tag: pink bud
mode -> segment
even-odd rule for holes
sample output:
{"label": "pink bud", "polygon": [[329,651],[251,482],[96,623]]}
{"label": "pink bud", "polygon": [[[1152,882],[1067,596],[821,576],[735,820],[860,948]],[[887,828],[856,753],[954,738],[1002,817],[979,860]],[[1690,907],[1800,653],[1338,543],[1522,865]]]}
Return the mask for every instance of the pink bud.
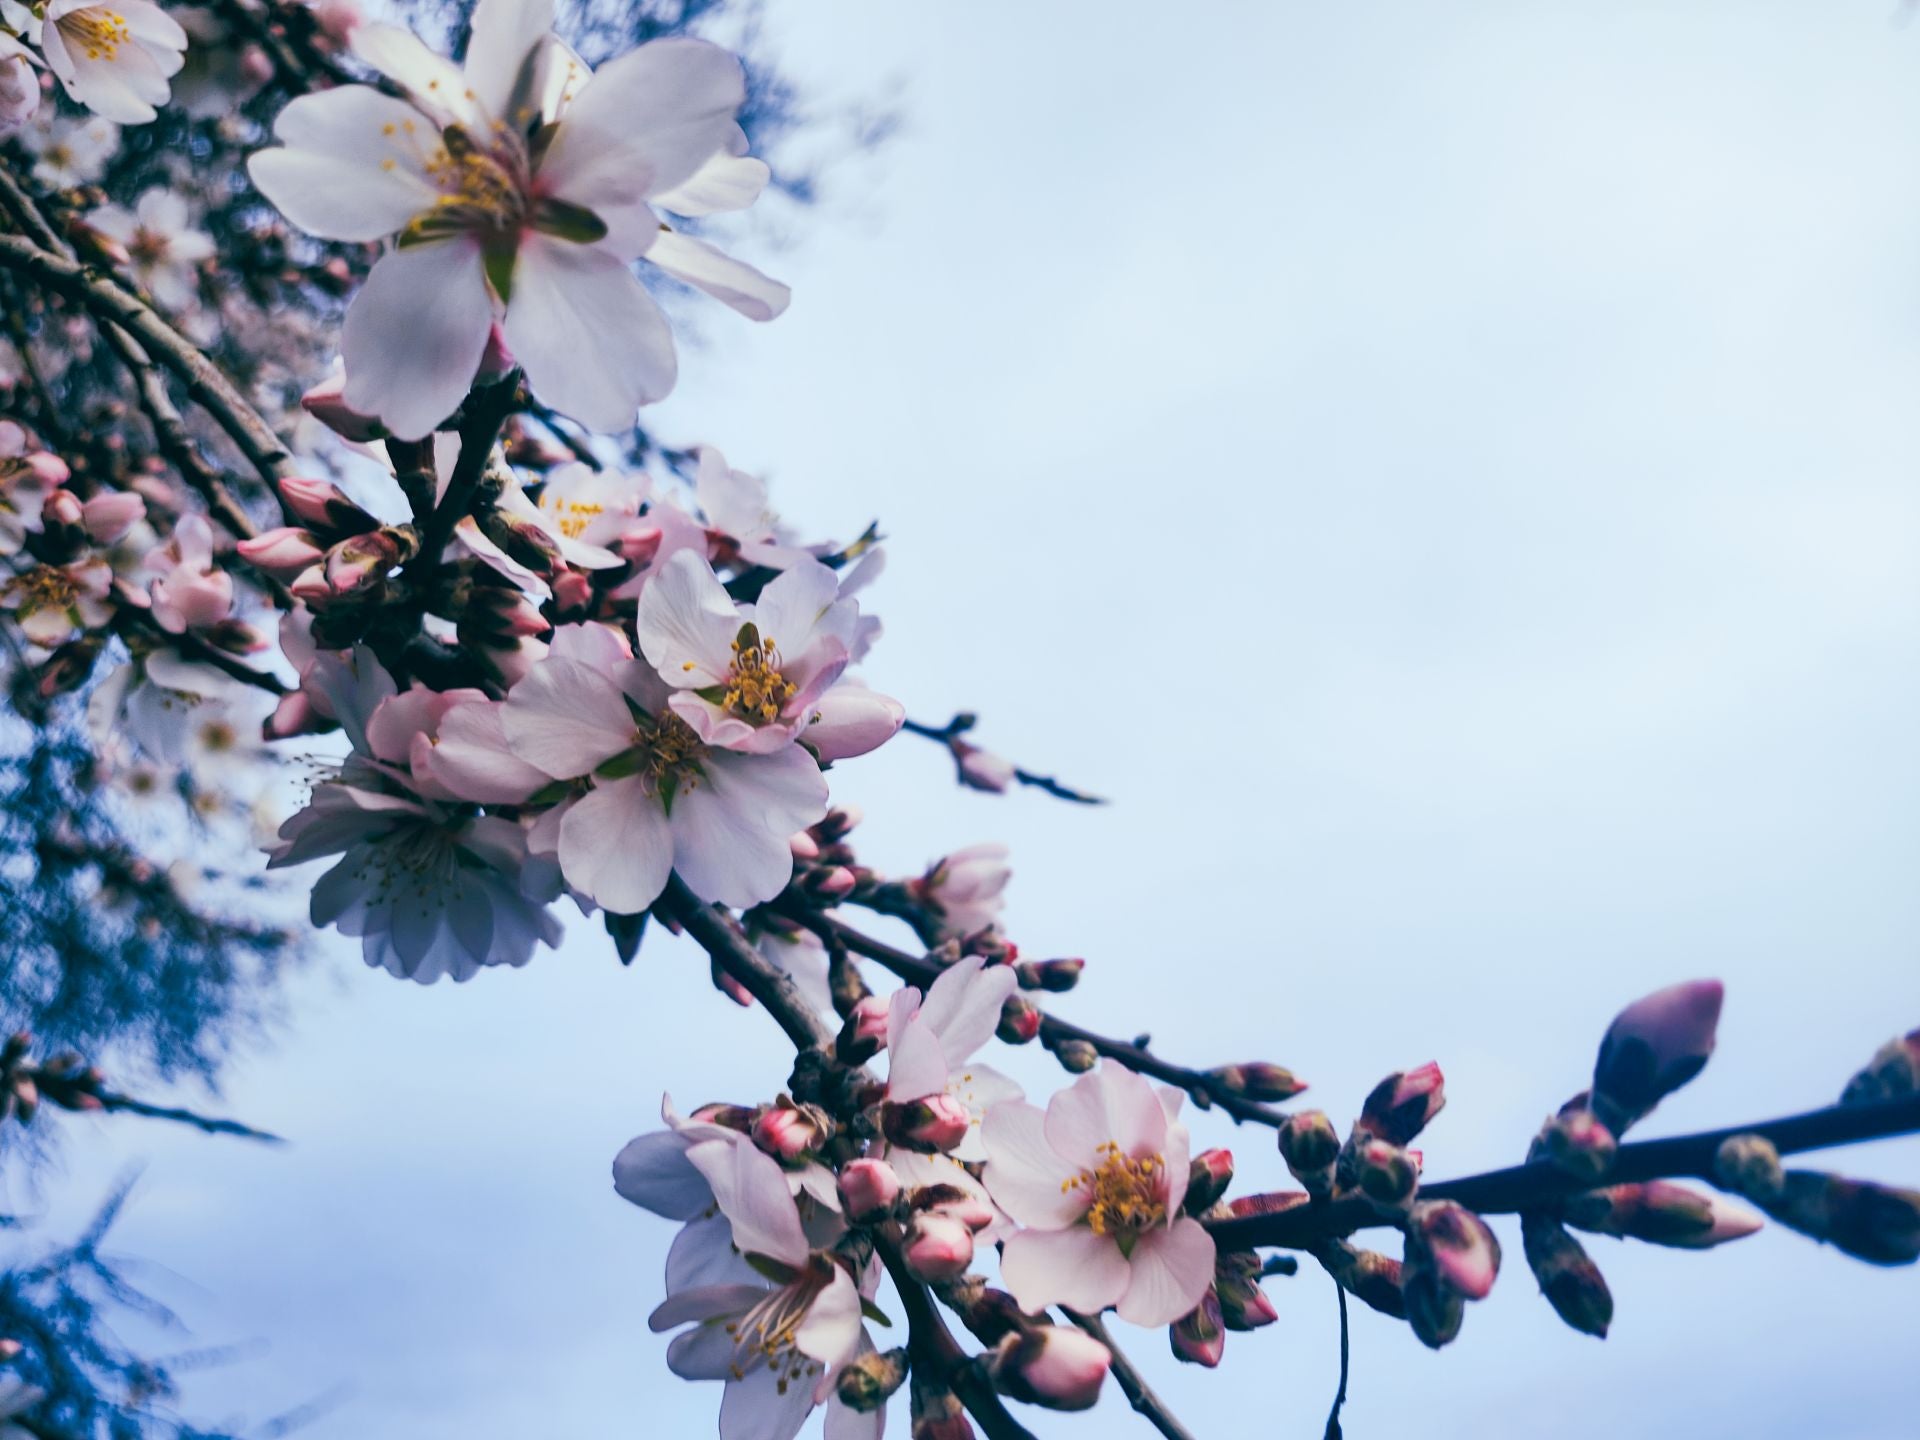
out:
{"label": "pink bud", "polygon": [[1450,1200],[1417,1203],[1410,1212],[1408,1224],[1409,1258],[1430,1265],[1446,1285],[1466,1299],[1479,1300],[1489,1294],[1499,1271],[1500,1247],[1491,1230],[1477,1214]]}
{"label": "pink bud", "polygon": [[1023,996],[1015,994],[1005,1001],[996,1035],[1005,1044],[1024,1044],[1033,1040],[1039,1033],[1043,1018],[1039,1008]]}
{"label": "pink bud", "polygon": [[838,1179],[839,1192],[845,1216],[850,1221],[865,1220],[891,1210],[901,1191],[901,1182],[893,1167],[883,1160],[863,1157],[850,1162],[841,1169]]}
{"label": "pink bud", "polygon": [[1196,1309],[1170,1326],[1169,1336],[1172,1352],[1181,1362],[1213,1368],[1218,1366],[1224,1354],[1225,1336],[1217,1294],[1210,1288]]}
{"label": "pink bud", "polygon": [[556,564],[550,577],[554,607],[558,613],[569,614],[586,610],[593,604],[594,594],[590,575],[586,572],[563,564]]}
{"label": "pink bud", "polygon": [[833,866],[816,869],[809,873],[805,883],[805,890],[810,898],[826,901],[836,901],[851,893],[857,886],[857,877],[851,869],[843,866]]}
{"label": "pink bud", "polygon": [[807,832],[803,831],[795,834],[788,839],[790,852],[796,860],[809,861],[817,859],[822,851],[817,840]]}
{"label": "pink bud", "polygon": [[1017,767],[1010,761],[957,738],[948,742],[956,762],[959,781],[966,787],[990,793],[1004,793],[1015,783]]}
{"label": "pink bud", "polygon": [[289,592],[297,599],[314,608],[320,608],[333,598],[333,591],[327,579],[324,565],[316,564],[294,577],[289,583]]}
{"label": "pink bud", "polygon": [[751,1129],[752,1139],[758,1148],[784,1163],[793,1164],[811,1157],[831,1138],[834,1126],[824,1112],[811,1105],[801,1105],[784,1099],[755,1119]]}
{"label": "pink bud", "polygon": [[907,1103],[888,1102],[882,1109],[882,1129],[889,1142],[923,1153],[945,1152],[955,1147],[966,1137],[971,1127],[971,1115],[964,1102],[952,1095],[937,1094]]}
{"label": "pink bud", "polygon": [[1594,1071],[1593,1109],[1616,1136],[1653,1109],[1659,1100],[1697,1075],[1712,1052],[1725,989],[1718,980],[1702,980],[1674,985],[1638,1000],[1617,1015],[1602,1042]]}
{"label": "pink bud", "polygon": [[113,491],[100,493],[84,503],[82,523],[88,534],[97,544],[110,545],[119,541],[146,515],[145,501],[137,494]]}
{"label": "pink bud", "polygon": [[1364,1102],[1360,1126],[1364,1132],[1403,1147],[1422,1131],[1445,1104],[1444,1078],[1438,1065],[1431,1062],[1416,1069],[1391,1075],[1377,1085]]}
{"label": "pink bud", "polygon": [[42,514],[43,522],[67,526],[76,526],[80,524],[84,514],[82,504],[78,497],[64,489],[57,489],[48,495],[43,502]]}
{"label": "pink bud", "polygon": [[867,995],[855,1004],[849,1018],[854,1022],[856,1038],[873,1041],[879,1047],[884,1047],[887,1028],[889,1004],[886,998],[876,995]]}
{"label": "pink bud", "polygon": [[1111,1353],[1103,1343],[1079,1330],[1063,1326],[1042,1325],[1024,1334],[1011,1335],[1002,1340],[988,1365],[995,1387],[1020,1401],[1062,1411],[1084,1410],[1095,1404],[1111,1364]]}
{"label": "pink bud", "polygon": [[1234,1164],[1231,1152],[1223,1148],[1211,1148],[1191,1158],[1183,1208],[1188,1214],[1201,1214],[1223,1198],[1234,1177]]}
{"label": "pink bud", "polygon": [[315,709],[309,697],[302,691],[295,690],[282,697],[271,715],[262,726],[263,739],[272,740],[290,738],[297,735],[313,733],[327,722]]}
{"label": "pink bud", "polygon": [[658,554],[664,538],[664,531],[660,526],[641,521],[626,529],[619,535],[612,548],[624,559],[636,565],[643,566],[651,564]]}
{"label": "pink bud", "polygon": [[1701,1193],[1671,1182],[1653,1181],[1610,1187],[1573,1196],[1564,1203],[1564,1221],[1582,1230],[1679,1248],[1707,1248],[1757,1232],[1764,1222],[1758,1214],[1724,1196]]}
{"label": "pink bud", "polygon": [[329,537],[361,534],[378,528],[378,522],[329,481],[307,477],[288,477],[279,481],[278,486],[286,510],[304,524]]}
{"label": "pink bud", "polygon": [[364,443],[384,438],[387,432],[379,420],[350,409],[344,401],[345,377],[341,374],[329,378],[305,392],[300,403],[309,415],[349,442]]}
{"label": "pink bud", "polygon": [[237,554],[257,569],[283,579],[290,578],[320,562],[325,554],[325,548],[311,531],[296,527],[277,527],[236,543]]}
{"label": "pink bud", "polygon": [[70,468],[63,459],[47,451],[37,451],[24,457],[28,467],[46,487],[64,486],[71,477]]}
{"label": "pink bud", "polygon": [[907,1227],[902,1244],[903,1256],[910,1271],[920,1279],[933,1282],[951,1279],[965,1272],[972,1262],[974,1247],[973,1231],[960,1220],[938,1212],[928,1212],[916,1216]]}

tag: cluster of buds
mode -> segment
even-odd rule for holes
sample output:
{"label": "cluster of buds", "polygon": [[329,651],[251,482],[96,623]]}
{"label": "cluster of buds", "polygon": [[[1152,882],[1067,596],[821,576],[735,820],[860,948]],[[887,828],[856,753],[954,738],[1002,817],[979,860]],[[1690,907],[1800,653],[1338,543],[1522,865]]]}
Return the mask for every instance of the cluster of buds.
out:
{"label": "cluster of buds", "polygon": [[1724,1142],[1715,1160],[1715,1182],[1745,1198],[1783,1225],[1859,1259],[1879,1265],[1905,1265],[1920,1259],[1920,1192],[1821,1172],[1784,1170],[1775,1147],[1761,1135],[1738,1135]]}
{"label": "cluster of buds", "polygon": [[1337,1157],[1334,1169],[1334,1188],[1360,1194],[1384,1215],[1405,1215],[1415,1203],[1421,1169],[1421,1153],[1407,1148],[1445,1104],[1444,1077],[1437,1064],[1431,1063],[1388,1076],[1372,1090]]}
{"label": "cluster of buds", "polygon": [[1483,1299],[1489,1294],[1499,1271],[1501,1253],[1497,1239],[1481,1217],[1453,1201],[1419,1201],[1409,1211],[1404,1228],[1406,1247],[1402,1276],[1402,1296],[1409,1325],[1422,1342],[1435,1350],[1455,1339],[1462,1324],[1465,1302]]}
{"label": "cluster of buds", "polygon": [[278,482],[283,507],[298,524],[265,531],[236,548],[258,570],[288,582],[290,592],[313,612],[316,641],[324,648],[341,648],[358,640],[378,608],[390,599],[389,577],[419,552],[419,534],[409,525],[384,526],[326,479],[290,477]]}

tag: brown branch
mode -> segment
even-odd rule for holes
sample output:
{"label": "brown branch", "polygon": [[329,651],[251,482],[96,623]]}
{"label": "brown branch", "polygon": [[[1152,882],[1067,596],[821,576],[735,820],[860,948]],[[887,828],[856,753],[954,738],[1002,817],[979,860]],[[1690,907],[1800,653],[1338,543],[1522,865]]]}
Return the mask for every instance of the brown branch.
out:
{"label": "brown branch", "polygon": [[[1042,1015],[1039,1042],[1055,1055],[1068,1042],[1080,1042],[1136,1071],[1184,1090],[1202,1108],[1218,1107],[1236,1121],[1278,1127],[1286,1118],[1283,1112],[1237,1095],[1217,1075],[1176,1065],[1152,1054],[1145,1045],[1102,1035],[1049,1014]],[[872,939],[842,921],[784,899],[772,908],[809,928],[830,944],[838,943],[851,952],[875,961],[908,983],[927,988],[943,968],[925,957],[914,956]]]}
{"label": "brown branch", "polygon": [[[1712,1179],[1715,1156],[1723,1142],[1738,1135],[1757,1134],[1771,1141],[1782,1155],[1920,1132],[1920,1094],[1868,1104],[1831,1106],[1801,1114],[1621,1146],[1604,1180],[1608,1186],[1664,1178]],[[1222,1250],[1245,1250],[1264,1245],[1305,1250],[1320,1241],[1373,1226],[1394,1224],[1356,1195],[1317,1205],[1301,1205],[1271,1214],[1205,1221]],[[1539,1161],[1420,1187],[1421,1199],[1452,1200],[1481,1214],[1513,1213],[1594,1187],[1548,1162]]]}
{"label": "brown branch", "polygon": [[875,1232],[875,1247],[894,1282],[907,1313],[909,1329],[908,1353],[916,1377],[933,1379],[947,1386],[979,1423],[990,1440],[1036,1440],[1007,1409],[982,1368],[959,1346],[935,1306],[927,1287],[908,1270],[892,1227],[883,1227]]}
{"label": "brown branch", "polygon": [[1152,1389],[1116,1343],[1101,1317],[1065,1310],[1066,1316],[1074,1325],[1106,1346],[1111,1355],[1110,1372],[1134,1410],[1149,1422],[1167,1440],[1196,1440],[1195,1436],[1178,1419]]}

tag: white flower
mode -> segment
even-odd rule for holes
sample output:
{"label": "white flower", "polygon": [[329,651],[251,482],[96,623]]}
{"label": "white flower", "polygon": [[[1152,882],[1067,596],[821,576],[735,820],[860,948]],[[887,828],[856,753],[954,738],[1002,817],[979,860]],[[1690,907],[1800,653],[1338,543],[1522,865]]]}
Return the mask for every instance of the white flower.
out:
{"label": "white flower", "polygon": [[[715,1205],[712,1189],[704,1174],[687,1159],[687,1153],[694,1145],[712,1141],[753,1144],[746,1132],[695,1118],[690,1120],[679,1116],[669,1096],[663,1096],[661,1112],[667,1130],[646,1132],[628,1143],[614,1160],[613,1171],[616,1191],[624,1198],[665,1218],[686,1221],[696,1219]],[[796,1199],[804,1195],[826,1211],[838,1211],[839,1201],[834,1175],[816,1160],[783,1169],[790,1191]]]}
{"label": "white flower", "polygon": [[20,138],[35,159],[33,178],[52,189],[63,189],[95,182],[104,174],[106,163],[119,144],[119,126],[98,116],[76,119],[56,113],[45,127],[25,130]]}
{"label": "white flower", "polygon": [[53,0],[46,10],[40,42],[48,67],[62,83],[70,97],[102,117],[125,125],[151,122],[169,95],[169,78],[183,67],[187,33],[161,10],[146,0]]}
{"label": "white flower", "polygon": [[109,598],[114,576],[108,561],[90,555],[64,566],[38,564],[10,577],[0,589],[0,606],[13,611],[23,633],[32,643],[49,649],[84,631],[104,626],[112,617],[115,609]]}
{"label": "white flower", "polygon": [[686,1158],[705,1175],[739,1252],[730,1279],[674,1292],[648,1319],[655,1332],[688,1326],[668,1347],[668,1368],[684,1379],[725,1381],[720,1420],[721,1440],[792,1440],[816,1404],[828,1403],[827,1433],[834,1438],[879,1435],[882,1415],[857,1416],[840,1404],[833,1385],[840,1368],[865,1348],[861,1286],[831,1254],[812,1248],[779,1166],[752,1146],[712,1141],[690,1147]]}
{"label": "white flower", "polygon": [[102,749],[121,725],[146,755],[172,768],[186,764],[193,755],[201,728],[224,718],[228,709],[242,697],[244,686],[213,667],[194,663],[169,647],[142,656],[108,674],[88,698],[87,713],[89,732]]}
{"label": "white flower", "polygon": [[984,843],[960,849],[942,858],[923,876],[908,883],[915,896],[941,916],[943,937],[963,938],[995,924],[1004,906],[1003,893],[1013,874],[1006,863],[1009,851],[1002,843]]}
{"label": "white flower", "polygon": [[1197,1221],[1180,1213],[1189,1171],[1188,1133],[1168,1111],[1178,1098],[1164,1099],[1145,1079],[1109,1061],[1053,1096],[1045,1112],[1021,1100],[997,1105],[988,1111],[982,1130],[988,1154],[984,1180],[994,1199],[1023,1229],[1006,1241],[1001,1260],[1002,1279],[1023,1309],[1031,1313],[1054,1304],[1092,1315],[1113,1305],[1124,1320],[1146,1327],[1166,1325],[1193,1310],[1214,1278],[1215,1243]]}
{"label": "white flower", "polygon": [[449,975],[459,983],[488,965],[525,965],[537,944],[557,945],[562,929],[547,909],[558,889],[545,867],[529,863],[525,831],[514,821],[441,805],[402,768],[447,710],[479,693],[415,690],[400,695],[368,651],[358,649],[350,658],[321,654],[308,671],[308,682],[325,692],[329,712],[339,719],[355,748],[339,778],[316,786],[308,806],[284,825],[268,866],[275,869],[338,853],[342,860],[316,882],[311,903],[312,923],[361,937],[366,963],[426,985]]}
{"label": "white flower", "polygon": [[37,56],[14,36],[0,32],[0,134],[4,134],[24,124],[38,109],[41,96],[39,77],[35,67],[40,63]]}
{"label": "white flower", "polygon": [[905,712],[896,702],[858,686],[825,703],[850,660],[850,644],[859,620],[857,602],[840,598],[838,578],[826,567],[810,559],[774,577],[753,604],[735,604],[705,561],[683,550],[662,566],[641,596],[635,624],[640,648],[673,693],[671,708],[708,745],[753,753],[776,751],[799,739],[828,762],[868,752],[896,734]]}
{"label": "white flower", "polygon": [[758,319],[785,309],[787,289],[701,243],[665,228],[651,205],[749,204],[766,168],[729,153],[718,169],[738,179],[731,189],[707,182],[740,133],[733,119],[746,95],[740,64],[717,46],[686,38],[655,40],[617,59],[581,84],[587,68],[550,34],[552,0],[480,0],[463,71],[435,55],[410,33],[385,25],[364,25],[353,37],[357,54],[402,86],[411,102],[362,86],[344,86],[290,102],[275,124],[281,147],[258,152],[248,164],[256,185],[298,226],[318,236],[351,241],[395,240],[348,311],[342,345],[347,371],[346,404],[406,438],[421,436],[454,410],[469,389],[494,320],[534,389],[549,403],[598,430],[629,428],[640,405],[663,398],[676,378],[673,339],[660,310],[628,267],[641,256]]}
{"label": "white flower", "polygon": [[56,486],[41,466],[35,464],[30,454],[26,433],[13,421],[0,420],[0,557],[17,555],[27,535],[41,532],[44,503]]}
{"label": "white flower", "polygon": [[988,1158],[979,1134],[981,1119],[991,1106],[1023,1097],[1019,1084],[990,1066],[973,1062],[971,1057],[994,1036],[1005,1002],[1017,987],[1017,977],[1009,965],[989,965],[978,956],[963,959],[941,973],[923,995],[916,987],[901,987],[891,998],[887,1022],[888,1100],[901,1103],[943,1093],[959,1098],[972,1115],[973,1130],[951,1153],[962,1162]]}
{"label": "white flower", "polygon": [[103,205],[89,214],[86,221],[92,229],[121,245],[130,256],[130,267],[137,280],[164,308],[177,311],[190,308],[198,298],[198,265],[216,253],[212,238],[191,225],[187,201],[176,192],[157,186],[141,194],[132,212],[116,204]]}
{"label": "white flower", "polygon": [[232,577],[213,562],[213,530],[205,517],[193,512],[179,517],[170,540],[147,555],[143,564],[155,575],[151,585],[152,614],[161,628],[175,635],[216,624],[229,616],[235,599]]}

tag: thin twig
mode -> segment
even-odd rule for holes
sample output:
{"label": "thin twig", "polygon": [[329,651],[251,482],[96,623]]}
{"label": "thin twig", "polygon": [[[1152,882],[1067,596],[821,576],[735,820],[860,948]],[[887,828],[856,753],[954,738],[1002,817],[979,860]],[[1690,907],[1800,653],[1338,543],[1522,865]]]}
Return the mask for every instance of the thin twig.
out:
{"label": "thin twig", "polygon": [[[1920,1132],[1920,1094],[1867,1104],[1831,1106],[1801,1114],[1621,1146],[1604,1180],[1606,1186],[1666,1178],[1712,1179],[1715,1159],[1723,1142],[1738,1135],[1755,1134],[1770,1140],[1782,1155]],[[1360,1196],[1347,1196],[1322,1205],[1301,1205],[1269,1214],[1205,1221],[1222,1250],[1246,1250],[1265,1245],[1305,1250],[1320,1241],[1395,1221],[1378,1213]],[[1421,1199],[1449,1199],[1481,1214],[1513,1213],[1594,1187],[1545,1160],[1419,1187]]]}
{"label": "thin twig", "polygon": [[[958,738],[973,728],[976,717],[963,711],[941,728],[908,718],[902,724],[903,731],[932,740],[948,748],[958,767],[961,760],[960,746],[968,744]],[[1012,771],[1013,777],[1020,785],[1039,789],[1057,798],[1073,803],[1087,805],[1105,805],[1106,799],[1067,786],[1056,778],[1015,766]]]}
{"label": "thin twig", "polygon": [[1115,1341],[1100,1316],[1065,1310],[1066,1317],[1080,1329],[1105,1345],[1111,1355],[1110,1372],[1135,1411],[1148,1421],[1167,1440],[1197,1440],[1152,1389]]}
{"label": "thin twig", "polygon": [[1339,1323],[1339,1377],[1337,1391],[1330,1410],[1324,1434],[1324,1440],[1343,1440],[1343,1432],[1340,1420],[1341,1413],[1347,1398],[1350,1364],[1350,1338],[1348,1308],[1345,1288],[1335,1278]]}
{"label": "thin twig", "polygon": [[130,1114],[182,1124],[211,1135],[227,1135],[274,1144],[286,1143],[281,1136],[229,1119],[205,1116],[186,1108],[155,1105],[120,1093],[102,1091],[95,1096],[103,1111]]}

